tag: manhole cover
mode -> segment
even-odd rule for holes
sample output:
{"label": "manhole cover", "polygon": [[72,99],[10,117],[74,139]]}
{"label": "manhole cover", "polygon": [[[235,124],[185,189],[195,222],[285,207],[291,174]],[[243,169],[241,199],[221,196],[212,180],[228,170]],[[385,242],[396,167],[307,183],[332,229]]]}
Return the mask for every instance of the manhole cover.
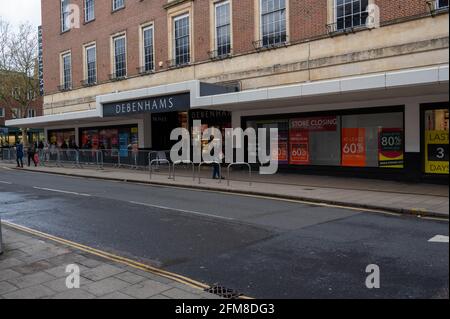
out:
{"label": "manhole cover", "polygon": [[227,299],[237,299],[241,296],[244,295],[231,289],[229,289],[219,285],[215,285],[211,287],[204,290],[207,292],[221,297]]}

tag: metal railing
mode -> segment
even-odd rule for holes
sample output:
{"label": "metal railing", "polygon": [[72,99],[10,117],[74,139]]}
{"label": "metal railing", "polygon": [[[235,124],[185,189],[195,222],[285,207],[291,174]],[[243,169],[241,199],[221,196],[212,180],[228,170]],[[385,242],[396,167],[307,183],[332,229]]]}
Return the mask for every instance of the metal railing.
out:
{"label": "metal railing", "polygon": [[1,217],[0,219],[0,255],[4,254],[3,253],[3,246],[2,231],[2,226]]}
{"label": "metal railing", "polygon": [[204,165],[209,165],[214,164],[219,166],[219,174],[220,178],[219,179],[219,183],[221,183],[222,179],[222,170],[221,163],[217,161],[204,161],[206,162],[201,162],[198,167],[198,184],[201,184],[201,167]]}
{"label": "metal railing", "polygon": [[177,165],[188,165],[192,166],[192,171],[193,181],[195,181],[195,165],[192,161],[188,160],[181,160],[174,162],[172,165],[172,178],[175,182],[175,169]]}
{"label": "metal railing", "polygon": [[249,171],[249,186],[252,186],[252,180],[251,182],[252,172],[251,166],[249,163],[243,162],[238,162],[236,163],[232,163],[228,165],[227,172],[227,185],[230,186],[230,168],[234,166],[247,166]]}
{"label": "metal railing", "polygon": [[171,179],[171,163],[169,160],[165,159],[153,159],[155,160],[151,160],[149,164],[149,174],[150,180],[152,179],[153,171],[153,165],[155,164],[159,166],[161,164],[167,164],[168,166],[169,175],[168,179]]}

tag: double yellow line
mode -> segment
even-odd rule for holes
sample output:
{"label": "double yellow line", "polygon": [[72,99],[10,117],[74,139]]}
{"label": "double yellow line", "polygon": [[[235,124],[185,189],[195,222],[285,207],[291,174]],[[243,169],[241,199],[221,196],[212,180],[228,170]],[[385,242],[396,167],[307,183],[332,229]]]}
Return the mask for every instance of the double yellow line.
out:
{"label": "double yellow line", "polygon": [[[35,230],[30,228],[6,221],[2,221],[2,224],[14,229],[36,236],[50,240],[70,247],[79,250],[119,263],[124,264],[133,268],[145,271],[186,285],[193,288],[204,290],[210,288],[210,286],[200,282],[175,273],[170,272],[154,267],[145,264],[123,257],[74,242],[58,237]],[[241,299],[251,299],[242,295]]]}

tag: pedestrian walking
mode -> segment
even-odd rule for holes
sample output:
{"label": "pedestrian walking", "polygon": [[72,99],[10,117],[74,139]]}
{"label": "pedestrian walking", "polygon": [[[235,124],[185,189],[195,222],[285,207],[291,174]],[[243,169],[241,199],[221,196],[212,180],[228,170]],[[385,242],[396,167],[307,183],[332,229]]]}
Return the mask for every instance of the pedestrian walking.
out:
{"label": "pedestrian walking", "polygon": [[28,166],[29,168],[31,166],[31,162],[32,160],[34,164],[36,168],[37,167],[37,163],[35,157],[37,148],[35,143],[30,143],[28,148],[27,150]]}
{"label": "pedestrian walking", "polygon": [[22,168],[23,168],[23,159],[24,153],[23,146],[19,140],[16,145],[16,155],[17,167]]}

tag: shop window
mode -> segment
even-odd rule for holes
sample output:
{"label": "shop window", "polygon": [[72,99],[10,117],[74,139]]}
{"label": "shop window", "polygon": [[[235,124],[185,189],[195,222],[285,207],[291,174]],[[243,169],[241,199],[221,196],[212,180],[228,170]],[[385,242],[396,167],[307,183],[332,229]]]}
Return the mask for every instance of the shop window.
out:
{"label": "shop window", "polygon": [[269,155],[271,145],[270,134],[270,129],[278,128],[278,149],[274,150],[271,154],[271,160],[278,161],[279,164],[289,164],[289,156],[288,158],[289,150],[288,151],[289,143],[289,120],[280,120],[278,121],[259,121],[252,125],[256,130],[260,128],[266,129],[266,150],[259,150]]}
{"label": "shop window", "polygon": [[425,118],[424,119],[424,144],[425,166],[425,173],[430,174],[449,174],[449,109],[442,109],[426,110],[424,114]]}
{"label": "shop window", "polygon": [[298,165],[321,165],[340,166],[340,149],[339,145],[340,137],[340,122],[338,116],[322,116],[320,117],[299,118],[290,120],[289,131],[289,164]]}
{"label": "shop window", "polygon": [[363,167],[398,168],[403,168],[404,164],[403,127],[403,113],[400,112],[396,113],[365,114],[361,115],[350,115],[342,117],[341,147],[342,159],[342,166]]}
{"label": "shop window", "polygon": [[103,128],[89,128],[81,130],[81,149],[92,149],[97,150],[99,149],[113,152],[117,152],[122,157],[128,156],[128,151],[138,148],[138,127],[107,127]]}
{"label": "shop window", "polygon": [[59,148],[69,148],[69,145],[73,145],[74,142],[75,144],[75,130],[52,130],[48,131],[48,140],[50,144],[55,146]]}

